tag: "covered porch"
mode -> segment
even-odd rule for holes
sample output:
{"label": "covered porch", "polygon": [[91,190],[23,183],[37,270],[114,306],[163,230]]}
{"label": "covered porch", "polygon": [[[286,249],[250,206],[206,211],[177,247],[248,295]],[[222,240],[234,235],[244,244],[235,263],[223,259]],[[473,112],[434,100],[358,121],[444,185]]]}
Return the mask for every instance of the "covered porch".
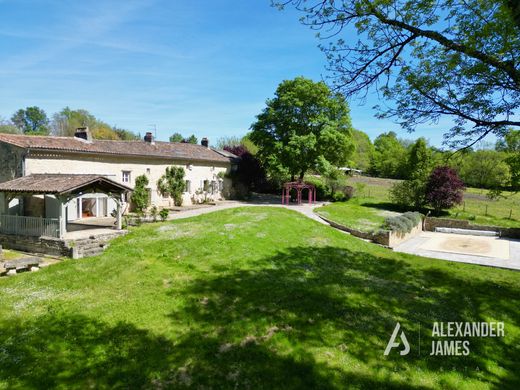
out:
{"label": "covered porch", "polygon": [[47,237],[59,239],[66,239],[93,233],[102,229],[121,230],[122,226],[122,214],[125,207],[124,196],[131,189],[104,176],[99,175],[37,174],[22,177],[0,184],[0,234],[33,237]]}

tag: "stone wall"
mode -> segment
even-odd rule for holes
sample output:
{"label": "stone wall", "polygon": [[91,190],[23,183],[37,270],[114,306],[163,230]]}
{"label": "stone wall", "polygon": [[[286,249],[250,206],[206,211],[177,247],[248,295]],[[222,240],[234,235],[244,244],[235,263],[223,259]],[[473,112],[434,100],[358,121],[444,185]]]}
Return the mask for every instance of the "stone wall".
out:
{"label": "stone wall", "polygon": [[65,241],[48,237],[29,237],[4,234],[0,234],[0,244],[5,248],[27,252],[46,254],[54,256],[71,256],[71,249],[66,245]]}
{"label": "stone wall", "polygon": [[343,231],[345,231],[356,237],[371,241],[380,245],[392,248],[404,241],[407,240],[422,231],[422,222],[416,226],[408,233],[402,233],[391,231],[365,232],[345,226],[320,216],[324,220],[328,223],[333,227]]}
{"label": "stone wall", "polygon": [[403,233],[392,231],[389,232],[388,245],[389,247],[393,248],[400,244],[401,243],[422,232],[423,231],[422,224],[422,220],[419,224],[414,227],[413,227],[411,231],[407,233]]}
{"label": "stone wall", "polygon": [[3,182],[11,180],[15,178],[23,176],[24,164],[24,153],[23,149],[16,147],[0,142],[0,182]]}
{"label": "stone wall", "polygon": [[14,235],[0,234],[0,246],[10,249],[33,253],[52,255],[53,256],[79,258],[97,255],[102,253],[108,246],[110,241],[119,236],[126,234],[128,231],[116,231],[104,234],[93,235],[89,237],[81,239],[71,240],[56,239],[48,237],[27,237]]}
{"label": "stone wall", "polygon": [[520,228],[507,228],[495,226],[487,225],[481,225],[471,224],[469,220],[450,219],[444,218],[426,217],[424,223],[424,230],[429,231],[434,231],[438,227],[455,228],[460,229],[475,230],[494,231],[499,233],[499,236],[511,238],[520,239]]}

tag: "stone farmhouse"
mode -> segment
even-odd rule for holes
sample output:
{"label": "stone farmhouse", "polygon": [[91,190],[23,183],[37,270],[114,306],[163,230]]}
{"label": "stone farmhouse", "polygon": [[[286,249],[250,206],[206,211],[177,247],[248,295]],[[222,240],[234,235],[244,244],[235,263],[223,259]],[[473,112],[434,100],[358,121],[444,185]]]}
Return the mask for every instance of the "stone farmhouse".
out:
{"label": "stone farmhouse", "polygon": [[151,133],[147,133],[142,141],[93,140],[87,128],[79,128],[74,137],[31,136],[7,134],[0,134],[0,232],[21,235],[43,235],[63,238],[69,223],[92,218],[102,218],[117,214],[118,228],[121,224],[121,214],[130,210],[129,195],[135,184],[136,177],[146,175],[150,181],[148,186],[150,205],[161,207],[173,206],[172,198],[161,196],[157,189],[157,182],[167,167],[174,165],[184,168],[186,184],[182,202],[187,205],[198,202],[203,198],[215,200],[223,198],[229,190],[230,182],[223,176],[231,171],[235,157],[227,152],[210,148],[207,139],[203,139],[201,145],[182,143],[159,142],[154,140]]}

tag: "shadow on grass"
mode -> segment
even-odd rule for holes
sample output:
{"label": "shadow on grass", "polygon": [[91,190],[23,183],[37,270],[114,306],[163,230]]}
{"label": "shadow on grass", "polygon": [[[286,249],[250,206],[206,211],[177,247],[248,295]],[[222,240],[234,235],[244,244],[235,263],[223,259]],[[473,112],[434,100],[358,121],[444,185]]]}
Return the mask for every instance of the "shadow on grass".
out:
{"label": "shadow on grass", "polygon": [[241,383],[242,387],[260,388],[264,382],[267,388],[276,387],[302,388],[307,387],[329,389],[333,387],[327,378],[319,375],[318,365],[309,354],[299,362],[288,356],[280,356],[261,345],[250,344],[226,354],[219,354],[219,343],[215,338],[195,330],[187,333],[174,342],[128,324],[122,323],[111,325],[82,316],[61,314],[42,316],[33,322],[25,323],[11,322],[3,323],[0,332],[3,344],[0,350],[0,379],[11,388],[35,388],[39,389],[60,388],[193,388],[232,388],[238,375],[245,375]]}
{"label": "shadow on grass", "polygon": [[[223,266],[188,282],[172,286],[166,294],[183,296],[184,306],[168,315],[164,326],[171,337],[163,337],[126,323],[110,324],[89,317],[53,311],[29,321],[0,321],[0,379],[11,388],[248,388],[285,389],[378,388],[423,389],[435,387],[456,388],[450,373],[457,372],[461,380],[480,382],[495,388],[514,388],[519,382],[517,362],[520,355],[518,339],[489,339],[471,340],[471,355],[464,357],[428,357],[429,349],[418,355],[419,330],[431,329],[432,321],[482,321],[489,318],[504,319],[506,326],[520,323],[518,286],[473,277],[477,268],[454,265],[441,268],[413,266],[409,263],[335,247],[293,247],[247,265],[248,269]],[[400,356],[395,349],[388,358],[382,354],[397,321],[400,321],[413,350],[408,356]],[[496,364],[503,368],[499,375],[490,368]],[[420,333],[424,344],[428,343],[427,333]]]}
{"label": "shadow on grass", "polygon": [[[283,350],[290,344],[293,358],[306,360],[299,350],[318,350],[326,364],[314,366],[322,377],[329,378],[338,387],[347,384],[364,388],[420,388],[417,378],[435,376],[436,386],[458,388],[449,381],[464,380],[484,383],[492,387],[505,388],[514,387],[520,383],[516,366],[520,353],[518,337],[470,339],[470,356],[429,356],[431,348],[431,329],[434,321],[485,321],[491,318],[506,321],[506,327],[520,324],[520,314],[516,303],[520,297],[518,289],[504,284],[498,285],[491,281],[473,278],[472,272],[477,272],[476,268],[454,267],[461,278],[447,271],[452,268],[413,267],[407,262],[375,257],[363,252],[358,253],[335,247],[316,248],[296,247],[260,261],[250,270],[217,269],[213,276],[197,280],[181,293],[192,298],[182,311],[171,315],[176,322],[182,317],[212,329],[220,329],[219,337],[221,345],[229,344],[235,352],[245,340],[251,340],[255,344]],[[412,347],[412,352],[407,356],[400,356],[396,349],[388,358],[382,355],[397,321],[401,324]],[[502,367],[503,374],[486,368],[492,364]],[[419,332],[424,348],[419,355]],[[351,364],[341,364],[345,360]]]}

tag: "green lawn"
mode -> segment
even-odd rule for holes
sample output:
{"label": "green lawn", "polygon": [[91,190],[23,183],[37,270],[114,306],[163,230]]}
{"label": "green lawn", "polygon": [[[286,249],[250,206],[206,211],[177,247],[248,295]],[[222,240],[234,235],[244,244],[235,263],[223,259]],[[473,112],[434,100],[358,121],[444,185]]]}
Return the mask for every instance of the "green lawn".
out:
{"label": "green lawn", "polygon": [[315,212],[329,220],[336,222],[345,226],[366,232],[372,232],[381,229],[385,218],[396,213],[384,210],[371,206],[367,206],[363,204],[371,204],[367,198],[356,198],[356,197],[346,202],[338,202],[317,208]]}
{"label": "green lawn", "polygon": [[[500,226],[507,227],[516,227],[520,228],[520,193],[511,193],[507,191],[503,193],[504,197],[497,200],[491,200],[486,197],[487,190],[471,188],[467,188],[464,194],[464,200],[463,204],[447,211],[445,217],[470,220],[474,224],[479,224]],[[380,203],[389,202],[388,192],[391,187],[397,180],[359,176],[350,178],[349,183],[357,189],[356,197],[361,198],[359,203]]]}
{"label": "green lawn", "polygon": [[[59,263],[36,272],[0,279],[0,388],[116,388],[312,389],[351,388],[447,389],[518,388],[520,348],[520,273],[434,260],[396,253],[356,239],[287,209],[262,207],[232,209],[174,222],[144,225],[116,240],[102,256]],[[484,321],[489,320],[505,321],[506,338],[471,339],[471,355],[458,357],[428,357],[432,321]],[[396,349],[387,357],[382,355],[397,320],[401,324],[411,345],[411,354],[401,357]],[[422,348],[419,355],[419,334]]]}
{"label": "green lawn", "polygon": [[24,257],[24,253],[23,255],[21,252],[5,249],[2,250],[2,255],[0,258],[0,262],[3,261],[18,259],[19,258]]}

